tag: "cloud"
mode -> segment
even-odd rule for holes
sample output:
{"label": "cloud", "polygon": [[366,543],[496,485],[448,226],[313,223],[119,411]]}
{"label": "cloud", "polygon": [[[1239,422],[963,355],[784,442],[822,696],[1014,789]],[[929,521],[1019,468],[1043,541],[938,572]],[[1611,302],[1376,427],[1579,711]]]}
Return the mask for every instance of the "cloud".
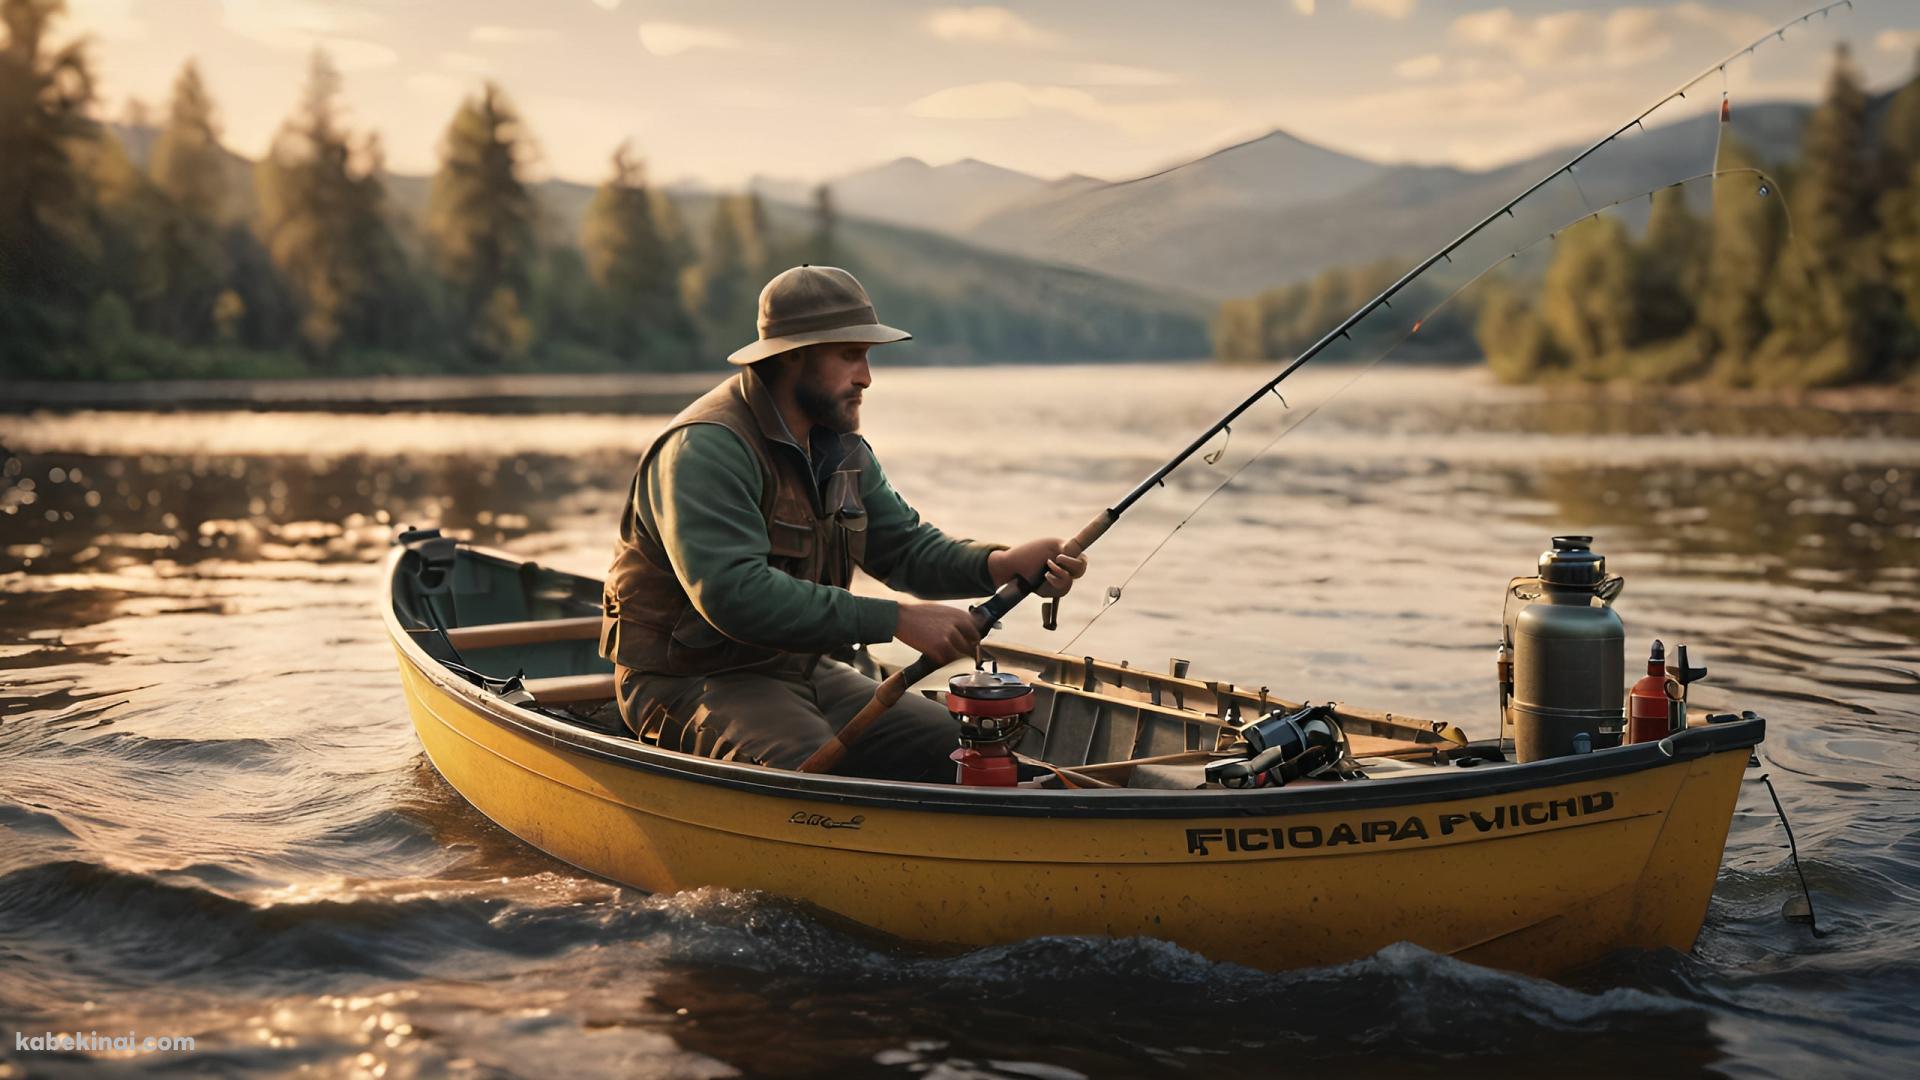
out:
{"label": "cloud", "polygon": [[1173,74],[1153,69],[1132,66],[1102,63],[1081,63],[1074,67],[1071,81],[1077,85],[1098,86],[1163,86],[1176,84],[1182,80]]}
{"label": "cloud", "polygon": [[133,13],[135,0],[69,0],[68,7],[75,28],[81,32],[103,38],[117,40],[139,40],[146,35],[147,23]]}
{"label": "cloud", "polygon": [[1135,138],[1146,138],[1187,126],[1217,121],[1228,111],[1222,101],[1202,98],[1154,102],[1107,103],[1081,88],[1052,85],[1033,85],[1010,81],[993,81],[950,87],[919,99],[907,106],[907,113],[925,119],[958,120],[1013,120],[1041,112],[1059,112],[1113,128]]}
{"label": "cloud", "polygon": [[1391,19],[1405,19],[1415,11],[1418,5],[1418,0],[1350,0],[1351,6],[1356,10],[1367,11]]}
{"label": "cloud", "polygon": [[405,84],[410,92],[433,103],[455,102],[471,90],[471,85],[469,81],[439,72],[420,72],[407,77]]}
{"label": "cloud", "polygon": [[1911,54],[1920,49],[1920,30],[1889,29],[1880,32],[1874,39],[1875,47],[1884,52]]}
{"label": "cloud", "polygon": [[1417,80],[1430,78],[1442,71],[1446,62],[1439,53],[1426,53],[1398,62],[1393,69],[1395,74],[1404,79]]}
{"label": "cloud", "polygon": [[340,38],[320,38],[313,43],[313,47],[325,50],[338,69],[343,72],[369,70],[394,66],[398,61],[398,53],[390,47],[378,43],[358,39]]}
{"label": "cloud", "polygon": [[1673,49],[1675,34],[1706,31],[1740,44],[1764,32],[1769,26],[1761,17],[1689,1],[1669,7],[1622,7],[1609,10],[1579,9],[1529,17],[1502,6],[1457,16],[1447,29],[1448,40],[1457,45],[1482,47],[1501,52],[1528,69],[1592,70],[1625,68],[1660,57]]}
{"label": "cloud", "polygon": [[331,4],[313,0],[223,0],[223,24],[235,33],[268,43],[273,39],[290,34],[334,35],[364,31],[382,24],[380,17],[347,4]]}
{"label": "cloud", "polygon": [[669,22],[646,22],[639,26],[638,35],[644,50],[658,57],[670,57],[700,49],[732,50],[742,48],[744,43],[732,33],[716,28]]}
{"label": "cloud", "polygon": [[929,119],[980,120],[1015,119],[1045,106],[1042,100],[1050,100],[1056,108],[1067,99],[1062,95],[1078,95],[1081,100],[1093,102],[1092,96],[1084,91],[1061,87],[1035,87],[1011,81],[997,81],[950,87],[918,99],[906,108],[911,115]]}
{"label": "cloud", "polygon": [[1401,154],[1424,160],[1445,160],[1471,168],[1500,164],[1568,139],[1568,131],[1615,120],[1615,104],[1592,85],[1578,85],[1541,94],[1527,93],[1528,77],[1515,71],[1502,76],[1475,77],[1391,88],[1370,94],[1346,95],[1301,104],[1302,116],[1313,116],[1313,123],[1299,125],[1304,136],[1335,140],[1337,145],[1356,146],[1363,141],[1400,148]]}
{"label": "cloud", "polygon": [[469,32],[470,41],[481,44],[504,45],[524,45],[557,40],[560,36],[559,30],[548,27],[522,27],[499,25],[480,25],[472,28]]}
{"label": "cloud", "polygon": [[1055,39],[1052,35],[1040,30],[1007,8],[990,5],[938,7],[928,14],[925,23],[928,32],[943,40],[983,42],[1035,46],[1051,44]]}
{"label": "cloud", "polygon": [[342,72],[393,66],[398,60],[397,51],[387,46],[352,35],[381,26],[381,17],[346,4],[326,4],[310,0],[224,0],[222,22],[226,30],[275,50],[303,52],[324,49]]}
{"label": "cloud", "polygon": [[1292,5],[1297,12],[1306,16],[1311,16],[1315,14],[1316,8],[1316,0],[1292,0]]}
{"label": "cloud", "polygon": [[487,58],[468,53],[454,52],[443,52],[440,56],[440,65],[447,69],[471,75],[482,75],[491,74],[495,69],[495,65]]}

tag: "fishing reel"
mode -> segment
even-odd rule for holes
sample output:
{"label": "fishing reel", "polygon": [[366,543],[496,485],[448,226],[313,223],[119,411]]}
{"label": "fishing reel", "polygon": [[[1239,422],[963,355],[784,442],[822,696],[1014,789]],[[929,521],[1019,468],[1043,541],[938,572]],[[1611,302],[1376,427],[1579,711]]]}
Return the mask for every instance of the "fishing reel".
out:
{"label": "fishing reel", "polygon": [[1297,779],[1332,777],[1344,779],[1349,758],[1347,739],[1331,704],[1307,705],[1288,713],[1276,709],[1240,730],[1249,756],[1212,762],[1206,768],[1206,781],[1237,789],[1280,786]]}
{"label": "fishing reel", "polygon": [[958,784],[979,786],[1014,786],[1018,781],[1018,764],[1013,752],[1030,729],[1028,722],[1035,705],[1035,691],[1017,675],[981,669],[955,676],[949,682],[946,706],[959,727],[959,748],[950,755],[956,763]]}

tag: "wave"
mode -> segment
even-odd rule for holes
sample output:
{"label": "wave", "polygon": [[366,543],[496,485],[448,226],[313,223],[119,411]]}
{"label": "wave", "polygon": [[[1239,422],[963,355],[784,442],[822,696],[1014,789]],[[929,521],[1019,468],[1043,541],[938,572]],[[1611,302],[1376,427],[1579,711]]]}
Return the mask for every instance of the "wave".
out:
{"label": "wave", "polygon": [[651,897],[592,880],[548,873],[482,882],[428,881],[341,882],[230,895],[249,880],[207,865],[143,873],[72,860],[33,865],[0,876],[0,944],[17,951],[63,956],[77,971],[114,972],[127,984],[150,985],[159,979],[210,979],[227,989],[250,976],[362,974],[390,979],[477,974],[585,946],[622,946],[620,963],[656,968],[693,966],[834,982],[847,978],[943,985],[1044,1000],[1100,991],[1118,984],[1172,1007],[1196,999],[1215,1007],[1281,1008],[1309,1016],[1326,1008],[1367,1008],[1404,1019],[1433,1000],[1500,1005],[1540,1026],[1579,1026],[1681,1007],[1672,997],[1623,988],[1596,993],[1474,966],[1403,944],[1347,964],[1270,975],[1248,964],[1213,961],[1169,943],[1146,938],[1043,937],[952,954],[912,948],[792,901],[762,894],[711,888]]}
{"label": "wave", "polygon": [[173,766],[214,765],[243,770],[262,770],[280,767],[288,756],[300,754],[305,749],[297,738],[235,738],[195,739],[151,736],[128,732],[114,732],[68,746],[65,751],[70,756],[94,757],[100,754],[122,762]]}
{"label": "wave", "polygon": [[[1041,937],[952,954],[917,952],[791,902],[758,894],[702,889],[638,903],[663,918],[647,921],[652,936],[637,944],[648,965],[671,971],[732,971],[744,990],[777,978],[785,993],[836,996],[853,987],[907,994],[921,1006],[943,1001],[956,1010],[981,1006],[1033,1016],[1084,1015],[1090,1023],[1122,1006],[1129,1015],[1154,1017],[1153,1041],[1190,1039],[1195,1031],[1232,1042],[1295,1043],[1317,1057],[1374,1046],[1420,1046],[1423,1053],[1557,1052],[1556,1035],[1600,1031],[1700,1035],[1708,1011],[1690,998],[1691,980],[1678,953],[1634,954],[1636,989],[1610,977],[1589,990],[1472,965],[1403,942],[1348,964],[1274,973],[1237,963],[1214,961],[1170,943],[1148,938]],[[617,967],[633,967],[631,952],[616,952],[604,962]]]}
{"label": "wave", "polygon": [[57,816],[45,807],[35,807],[0,801],[0,829],[23,834],[74,840],[75,835]]}
{"label": "wave", "polygon": [[543,897],[525,903],[498,887],[486,891],[465,883],[401,882],[285,889],[242,900],[208,884],[242,885],[245,879],[203,865],[155,873],[117,869],[89,862],[69,860],[36,864],[0,876],[0,950],[47,960],[88,984],[143,987],[165,982],[201,982],[228,990],[251,984],[310,985],[352,975],[401,980],[426,975],[457,975],[489,955],[514,958],[547,956],[581,943],[586,922],[578,908],[555,905]]}

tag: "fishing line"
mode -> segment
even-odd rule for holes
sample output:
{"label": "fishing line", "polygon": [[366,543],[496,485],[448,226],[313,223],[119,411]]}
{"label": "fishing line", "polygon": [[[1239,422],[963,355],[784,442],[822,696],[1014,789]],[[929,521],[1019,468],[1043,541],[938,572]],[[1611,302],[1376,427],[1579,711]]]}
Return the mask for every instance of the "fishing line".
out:
{"label": "fishing line", "polygon": [[1580,183],[1574,166],[1569,166],[1566,171],[1576,191],[1580,196],[1582,203],[1586,206],[1590,213],[1595,210],[1583,187]]}
{"label": "fishing line", "polygon": [[[1539,179],[1461,233],[1458,237],[1412,266],[1384,290],[1346,316],[1332,330],[1293,358],[1281,371],[1255,389],[1112,504],[1098,513],[1066,544],[1069,551],[1081,553],[1107,534],[1128,510],[1165,483],[1165,478],[1207,447],[1211,440],[1272,391],[1278,396],[1278,385],[1340,338],[1353,342],[1350,331],[1382,307],[1391,308],[1394,296],[1442,262],[1455,264],[1454,253],[1497,223],[1502,216],[1518,221],[1512,210],[1550,185],[1564,171],[1569,172],[1634,128],[1646,129],[1643,121],[1736,59],[1753,52],[1774,35],[1785,41],[1785,31],[1840,6],[1853,7],[1853,0],[1835,0],[1788,22],[1706,68],[1570,159],[1566,164]],[[883,682],[870,703],[820,752],[801,767],[804,772],[830,768],[848,744],[906,691],[941,665],[924,653],[918,659]],[[971,609],[981,628],[989,628],[1036,591],[1036,586],[1017,578],[1000,586],[989,599]],[[1424,318],[1407,330],[1408,337],[1420,329]],[[1388,353],[1383,353],[1360,370],[1362,374]],[[1109,598],[1117,603],[1123,592],[1116,587]],[[1442,304],[1459,293],[1457,289],[1442,300]],[[1275,436],[1275,442],[1298,422]],[[1475,254],[1475,262],[1486,257]]]}
{"label": "fishing line", "polygon": [[[1645,132],[1644,120],[1671,102],[1685,99],[1686,92],[1743,55],[1750,54],[1776,34],[1783,40],[1786,30],[1842,5],[1852,7],[1853,0],[1838,0],[1797,17],[1708,67],[1575,156],[1560,168],[1548,173],[1411,268],[1379,294],[1346,316],[1335,328],[1299,354],[1283,370],[1246,397],[1087,526],[1085,543],[1092,543],[1136,503],[1155,488],[1164,485],[1164,478],[1207,445],[1212,438],[1337,339],[1351,340],[1350,330],[1383,306],[1390,308],[1392,299],[1409,284],[1443,261],[1454,264],[1453,254],[1503,217],[1517,220],[1512,210],[1541,191],[1561,175],[1575,168],[1637,126]],[[1009,610],[1024,594],[1008,596],[998,610]]]}
{"label": "fishing line", "polygon": [[1719,163],[1726,136],[1726,130],[1730,122],[1730,104],[1728,79],[1724,63],[1720,68],[1722,79],[1722,98],[1718,134],[1715,141],[1712,169],[1713,174],[1717,177],[1719,173]]}
{"label": "fishing line", "polygon": [[[1166,533],[1117,586],[1110,587],[1105,603],[1059,650],[1066,653],[1124,597],[1127,587],[1170,542],[1190,522],[1217,496],[1284,438],[1313,417],[1324,406],[1341,395],[1414,336],[1430,320],[1486,276],[1544,244],[1556,242],[1563,232],[1639,199],[1701,181],[1717,182],[1720,178],[1747,173],[1759,178],[1758,198],[1781,189],[1767,172],[1754,166],[1719,170],[1716,163],[1714,171],[1694,175],[1644,191],[1636,191],[1571,220],[1488,265],[1444,296],[1383,352],[1360,366],[1352,376],[1278,432],[1209,491]],[[1783,193],[1780,204],[1785,223],[1785,238],[1788,248],[1798,253],[1791,216]],[[1208,457],[1208,464],[1214,464],[1225,445]]]}
{"label": "fishing line", "polygon": [[[1807,920],[1812,936],[1817,939],[1827,935],[1818,928],[1809,887],[1797,853],[1797,844],[1782,804],[1768,774],[1763,772],[1758,778],[1767,788],[1788,841],[1790,858],[1800,884],[1807,911]],[[1753,755],[1756,761],[1760,760],[1757,752]]]}

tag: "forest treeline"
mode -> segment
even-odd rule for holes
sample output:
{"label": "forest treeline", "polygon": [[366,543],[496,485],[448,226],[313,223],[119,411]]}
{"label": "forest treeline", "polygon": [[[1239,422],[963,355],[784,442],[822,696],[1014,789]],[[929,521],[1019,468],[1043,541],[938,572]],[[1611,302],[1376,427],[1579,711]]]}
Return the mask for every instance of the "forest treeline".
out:
{"label": "forest treeline", "polygon": [[[1543,274],[1490,276],[1424,326],[1414,340],[1423,350],[1462,359],[1482,354],[1497,377],[1513,382],[1560,378],[1660,383],[1701,380],[1737,386],[1788,388],[1894,381],[1914,377],[1920,349],[1920,73],[1890,97],[1877,115],[1843,46],[1838,52],[1822,100],[1807,121],[1795,159],[1765,163],[1731,134],[1723,134],[1710,206],[1701,213],[1678,186],[1654,193],[1643,229],[1630,229],[1622,214],[1601,214],[1558,234]],[[1406,266],[1394,263],[1326,272],[1318,278],[1223,304],[1214,322],[1216,356],[1229,359],[1291,358],[1396,279]],[[1426,311],[1439,297],[1408,297],[1412,310]]]}
{"label": "forest treeline", "polygon": [[[759,289],[774,272],[799,262],[837,262],[865,276],[883,311],[921,332],[918,353],[938,359],[1045,359],[1204,354],[1204,316],[1090,275],[1005,260],[839,219],[826,190],[779,228],[772,209],[751,193],[672,198],[651,183],[632,148],[618,147],[576,230],[544,210],[528,178],[533,138],[505,91],[490,82],[462,102],[446,127],[423,211],[398,207],[378,136],[352,128],[341,106],[341,78],[324,53],[315,53],[299,104],[252,167],[222,147],[216,105],[193,62],[184,64],[161,116],[118,132],[96,119],[95,72],[82,42],[55,44],[65,0],[0,0],[0,376],[78,379],[418,372],[668,370],[710,366],[753,335]],[[877,240],[859,253],[844,238],[850,224]]]}

